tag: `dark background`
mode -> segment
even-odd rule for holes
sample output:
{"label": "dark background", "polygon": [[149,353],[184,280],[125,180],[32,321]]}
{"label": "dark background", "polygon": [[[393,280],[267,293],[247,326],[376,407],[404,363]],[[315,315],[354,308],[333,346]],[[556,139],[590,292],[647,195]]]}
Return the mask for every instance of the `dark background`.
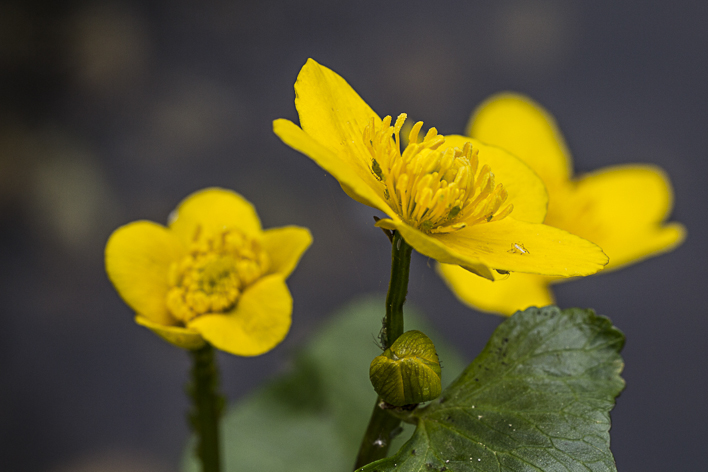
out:
{"label": "dark background", "polygon": [[[297,224],[310,227],[316,241],[289,282],[295,301],[293,329],[284,343],[271,353],[251,360],[221,354],[224,392],[234,401],[286,367],[289,356],[332,311],[359,294],[386,292],[390,261],[388,241],[373,225],[373,211],[347,198],[336,182],[310,160],[283,145],[270,129],[273,118],[296,118],[292,85],[308,56],[343,75],[381,116],[405,112],[446,134],[461,133],[473,108],[491,93],[508,90],[526,93],[554,113],[572,150],[577,173],[617,164],[640,162],[659,164],[671,176],[675,189],[674,219],[687,225],[688,239],[678,250],[619,271],[556,286],[559,305],[591,307],[608,316],[626,333],[626,388],[613,412],[612,445],[620,472],[704,470],[708,417],[706,365],[708,228],[706,223],[708,130],[708,8],[704,1],[563,1],[559,0],[420,2],[249,1],[47,2],[20,0],[0,2],[0,293],[3,309],[0,331],[0,467],[5,471],[176,471],[188,431],[184,416],[188,356],[132,322],[132,314],[110,286],[103,269],[103,249],[110,232],[120,225],[141,218],[162,222],[181,199],[194,190],[213,185],[235,189],[255,204],[265,227]],[[502,318],[474,312],[457,301],[434,272],[432,262],[416,254],[413,261],[409,298],[471,360]]]}

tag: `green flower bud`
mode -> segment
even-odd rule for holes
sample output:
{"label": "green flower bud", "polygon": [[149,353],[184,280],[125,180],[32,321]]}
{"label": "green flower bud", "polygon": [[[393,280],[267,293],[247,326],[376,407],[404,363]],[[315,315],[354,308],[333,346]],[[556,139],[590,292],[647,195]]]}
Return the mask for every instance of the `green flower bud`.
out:
{"label": "green flower bud", "polygon": [[370,367],[370,378],[375,390],[384,401],[395,406],[400,406],[419,403],[432,400],[438,397],[441,392],[441,370],[438,357],[433,342],[422,332],[414,330],[403,334],[382,354],[373,360]]}

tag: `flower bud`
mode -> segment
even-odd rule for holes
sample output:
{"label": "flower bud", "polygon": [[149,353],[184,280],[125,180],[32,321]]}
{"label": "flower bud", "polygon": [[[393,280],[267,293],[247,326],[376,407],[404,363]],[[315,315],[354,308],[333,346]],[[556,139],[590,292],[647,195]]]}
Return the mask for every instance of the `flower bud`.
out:
{"label": "flower bud", "polygon": [[370,368],[370,378],[375,390],[384,401],[395,406],[401,406],[429,401],[438,397],[441,392],[441,370],[438,357],[433,343],[426,335],[419,331],[413,330],[403,334],[382,354],[376,357],[372,362]]}

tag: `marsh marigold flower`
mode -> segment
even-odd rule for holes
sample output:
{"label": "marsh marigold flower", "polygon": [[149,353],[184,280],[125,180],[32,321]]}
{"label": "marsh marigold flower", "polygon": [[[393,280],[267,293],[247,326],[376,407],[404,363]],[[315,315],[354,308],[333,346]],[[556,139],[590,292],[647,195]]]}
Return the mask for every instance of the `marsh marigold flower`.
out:
{"label": "marsh marigold flower", "polygon": [[[672,208],[672,190],[668,179],[662,170],[654,166],[634,164],[607,168],[573,179],[571,158],[564,141],[552,117],[541,107],[526,97],[513,94],[500,94],[489,99],[474,113],[467,130],[468,135],[483,142],[504,148],[522,159],[543,179],[549,194],[549,205],[545,223],[578,235],[598,244],[610,258],[606,270],[612,270],[674,248],[683,241],[685,234],[683,226],[677,223],[663,224]],[[564,279],[528,274],[512,274],[506,279],[492,283],[472,276],[455,266],[442,264],[438,270],[459,298],[476,309],[509,315],[528,306],[543,306],[555,303],[549,285]]]}
{"label": "marsh marigold flower", "polygon": [[292,299],[285,281],[311,243],[311,235],[307,229],[293,226],[263,230],[254,207],[238,193],[211,187],[195,193],[186,198],[171,215],[168,227],[148,221],[137,221],[118,228],[109,238],[105,252],[107,274],[122,298],[136,313],[135,321],[177,346],[188,349],[197,349],[207,342],[224,351],[241,356],[255,356],[269,351],[284,339],[291,325]]}
{"label": "marsh marigold flower", "polygon": [[338,74],[310,59],[303,67],[295,84],[296,104],[301,126],[280,118],[273,123],[274,131],[285,143],[308,156],[337,179],[345,192],[355,200],[384,212],[388,217],[378,221],[377,226],[398,231],[411,246],[421,253],[444,263],[455,264],[488,279],[499,277],[499,273],[514,271],[569,277],[595,273],[607,263],[607,258],[598,246],[565,231],[542,224],[546,214],[547,194],[543,183],[527,165],[506,151],[463,136],[441,136],[434,127],[421,134],[423,122],[416,123],[409,133],[407,146],[401,150],[401,130],[407,115],[401,113],[395,121],[389,116],[381,119]]}

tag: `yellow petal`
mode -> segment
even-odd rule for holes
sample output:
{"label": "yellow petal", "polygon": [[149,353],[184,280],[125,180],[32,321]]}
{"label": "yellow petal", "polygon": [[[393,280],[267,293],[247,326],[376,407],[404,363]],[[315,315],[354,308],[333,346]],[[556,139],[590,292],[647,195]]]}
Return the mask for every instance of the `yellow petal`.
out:
{"label": "yellow petal", "polygon": [[197,331],[187,328],[176,326],[167,326],[153,322],[146,318],[139,315],[135,317],[135,322],[140,325],[146,327],[165,340],[181,348],[190,350],[199,349],[206,343]]}
{"label": "yellow petal", "polygon": [[227,314],[202,315],[189,323],[188,327],[200,333],[204,339],[219,349],[239,356],[255,356],[268,352],[284,339],[290,327],[292,308],[292,298],[282,275],[274,274],[261,279],[243,293],[234,311]]}
{"label": "yellow petal", "polygon": [[[510,216],[500,221],[470,226],[452,233],[431,235],[452,252],[466,257],[475,258],[488,267],[513,272],[520,272],[565,277],[589,275],[601,270],[607,263],[607,257],[597,245],[567,232],[547,225],[517,221]],[[527,251],[513,250],[515,243]]]}
{"label": "yellow petal", "polygon": [[302,67],[295,84],[296,97],[295,102],[299,117],[301,128],[311,137],[359,172],[364,178],[371,177],[370,164],[370,155],[364,145],[362,138],[365,127],[370,124],[372,117],[379,126],[381,122],[379,117],[345,80],[335,72],[311,59]]}
{"label": "yellow petal", "polygon": [[613,269],[673,249],[685,239],[685,228],[677,223],[663,224],[672,209],[672,191],[668,178],[661,169],[647,165],[627,165],[603,169],[583,177],[566,192],[552,195],[553,201],[546,222],[590,240],[601,246],[610,259],[608,267]]}
{"label": "yellow petal", "polygon": [[385,219],[380,219],[375,226],[386,229],[399,231],[405,241],[421,254],[434,259],[440,262],[459,265],[472,272],[480,276],[493,280],[495,276],[492,272],[490,267],[484,264],[473,254],[461,254],[442,243],[435,237],[424,233],[410,226],[399,220]]}
{"label": "yellow petal", "polygon": [[312,242],[312,237],[310,231],[305,228],[293,226],[288,227],[274,228],[265,231],[262,240],[262,246],[268,255],[270,262],[270,272],[274,273],[278,273],[287,278],[297,265],[302,255]]}
{"label": "yellow petal", "polygon": [[532,306],[541,307],[554,304],[555,300],[549,287],[549,278],[541,275],[518,273],[512,273],[508,277],[495,281],[491,281],[477,276],[455,265],[439,264],[437,268],[440,274],[456,296],[464,303],[477,310],[496,314],[511,315],[517,311]]}
{"label": "yellow petal", "polygon": [[278,119],[273,122],[273,130],[284,143],[308,156],[337,180],[342,188],[350,197],[359,202],[382,211],[390,215],[395,214],[379,193],[372,179],[371,172],[367,169],[365,179],[350,163],[343,159],[341,155],[323,146],[308,134],[291,122],[284,119]]}
{"label": "yellow petal", "polygon": [[177,322],[170,315],[165,304],[165,297],[168,290],[168,271],[172,262],[177,261],[186,253],[186,249],[168,228],[149,221],[137,221],[118,228],[110,237],[105,248],[105,258],[106,270],[109,278],[124,301],[136,312],[154,323],[165,325],[173,325]]}
{"label": "yellow petal", "polygon": [[569,180],[572,173],[570,155],[563,138],[552,116],[540,106],[525,96],[508,93],[503,93],[492,97],[480,105],[473,115],[468,126],[467,134],[486,143],[502,147],[527,163],[542,179],[550,187],[556,183]]}
{"label": "yellow petal", "polygon": [[254,236],[261,233],[261,225],[258,216],[252,204],[239,194],[230,190],[218,188],[209,188],[195,192],[182,201],[170,217],[170,228],[186,246],[193,241],[196,234],[213,234],[225,228],[236,227],[246,234]]}
{"label": "yellow petal", "polygon": [[510,154],[505,150],[495,146],[491,146],[472,138],[456,135],[445,136],[446,145],[462,149],[465,142],[471,142],[474,148],[479,149],[479,168],[488,165],[495,177],[496,183],[501,183],[508,192],[508,196],[504,206],[510,203],[514,205],[513,215],[515,219],[535,223],[542,223],[546,215],[548,203],[548,195],[544,183],[540,178],[528,165],[518,158]]}

